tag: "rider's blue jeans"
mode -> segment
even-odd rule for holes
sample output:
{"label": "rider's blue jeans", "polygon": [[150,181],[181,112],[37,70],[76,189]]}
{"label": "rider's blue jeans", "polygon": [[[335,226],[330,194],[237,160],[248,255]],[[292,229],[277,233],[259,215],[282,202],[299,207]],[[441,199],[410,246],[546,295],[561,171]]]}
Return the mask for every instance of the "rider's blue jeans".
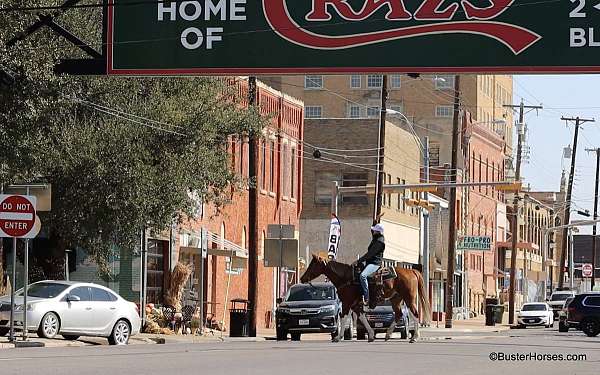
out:
{"label": "rider's blue jeans", "polygon": [[379,268],[379,266],[374,264],[368,264],[361,273],[360,276],[360,282],[363,294],[363,295],[368,302],[369,298],[369,295],[368,282],[367,278],[372,274],[376,272]]}

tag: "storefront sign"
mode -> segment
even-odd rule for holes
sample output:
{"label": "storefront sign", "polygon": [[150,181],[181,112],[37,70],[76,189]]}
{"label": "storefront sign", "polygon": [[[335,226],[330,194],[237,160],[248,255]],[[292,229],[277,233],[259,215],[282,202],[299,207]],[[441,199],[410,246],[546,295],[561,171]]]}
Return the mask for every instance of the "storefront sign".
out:
{"label": "storefront sign", "polygon": [[223,0],[168,1],[109,0],[107,36],[108,44],[108,73],[153,75],[176,74],[222,74],[336,72],[509,72],[600,72],[600,7],[596,2],[587,0],[553,1],[515,0],[468,0],[448,2],[437,0]]}
{"label": "storefront sign", "polygon": [[457,250],[476,250],[487,251],[491,250],[492,246],[492,242],[491,237],[487,236],[467,236],[460,238],[460,239],[457,245]]}

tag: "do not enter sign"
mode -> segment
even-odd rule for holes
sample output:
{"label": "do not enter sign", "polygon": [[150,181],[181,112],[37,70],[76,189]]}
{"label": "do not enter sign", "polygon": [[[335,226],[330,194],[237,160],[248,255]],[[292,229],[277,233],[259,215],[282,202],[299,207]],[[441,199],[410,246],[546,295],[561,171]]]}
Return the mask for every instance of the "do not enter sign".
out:
{"label": "do not enter sign", "polygon": [[0,195],[0,237],[31,238],[36,237],[39,228],[36,228],[36,196],[12,195]]}

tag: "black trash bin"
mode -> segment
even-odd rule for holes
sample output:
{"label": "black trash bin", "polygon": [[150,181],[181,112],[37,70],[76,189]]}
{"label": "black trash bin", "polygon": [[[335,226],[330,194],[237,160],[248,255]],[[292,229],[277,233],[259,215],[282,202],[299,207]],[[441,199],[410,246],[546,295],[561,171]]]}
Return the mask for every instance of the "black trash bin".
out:
{"label": "black trash bin", "polygon": [[495,309],[494,308],[495,305],[493,305],[489,304],[491,305],[486,305],[485,314],[485,322],[486,326],[493,326],[495,325],[494,312]]}
{"label": "black trash bin", "polygon": [[504,305],[497,304],[499,305],[494,305],[494,320],[496,324],[502,324],[502,322],[504,311]]}
{"label": "black trash bin", "polygon": [[248,305],[249,301],[242,299],[231,299],[230,318],[230,328],[229,337],[249,337],[249,310]]}

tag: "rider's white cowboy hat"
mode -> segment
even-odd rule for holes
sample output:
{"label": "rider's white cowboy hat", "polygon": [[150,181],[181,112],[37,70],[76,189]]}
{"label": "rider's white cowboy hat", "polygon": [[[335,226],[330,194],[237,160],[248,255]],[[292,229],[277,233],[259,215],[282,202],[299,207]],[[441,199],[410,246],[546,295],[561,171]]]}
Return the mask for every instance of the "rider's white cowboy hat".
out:
{"label": "rider's white cowboy hat", "polygon": [[377,232],[381,234],[385,233],[384,232],[384,228],[383,225],[378,223],[378,224],[375,225],[371,227],[371,231]]}

